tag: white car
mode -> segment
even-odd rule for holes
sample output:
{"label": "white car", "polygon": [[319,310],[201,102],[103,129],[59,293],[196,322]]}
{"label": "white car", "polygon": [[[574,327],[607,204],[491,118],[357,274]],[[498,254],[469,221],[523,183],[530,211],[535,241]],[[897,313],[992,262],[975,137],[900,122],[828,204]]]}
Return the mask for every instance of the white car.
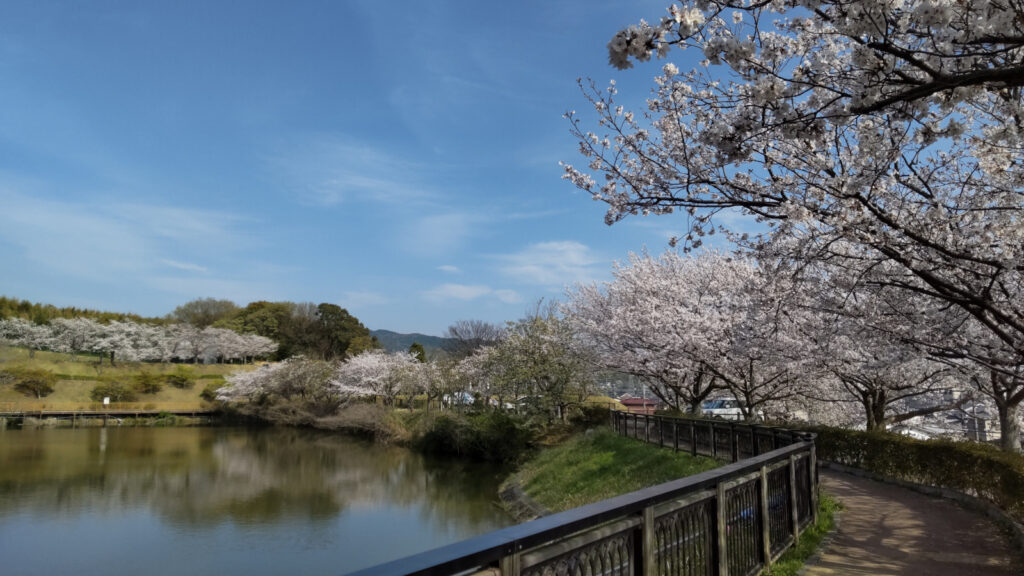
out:
{"label": "white car", "polygon": [[[701,411],[703,415],[730,420],[744,420],[744,415],[741,406],[742,402],[734,398],[721,398],[705,401],[701,407]],[[755,410],[755,419],[763,419],[763,414],[761,410]]]}

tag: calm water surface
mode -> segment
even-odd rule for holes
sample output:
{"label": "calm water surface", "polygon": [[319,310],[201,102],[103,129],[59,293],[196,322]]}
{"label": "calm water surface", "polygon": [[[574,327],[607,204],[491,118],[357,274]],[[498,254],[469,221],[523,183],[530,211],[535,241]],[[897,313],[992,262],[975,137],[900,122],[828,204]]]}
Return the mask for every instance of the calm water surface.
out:
{"label": "calm water surface", "polygon": [[383,447],[336,435],[294,429],[182,428],[90,428],[0,431],[0,573],[14,575],[95,574],[111,575],[212,574],[224,575],[339,574],[490,531],[513,523],[495,504],[499,471],[453,460],[432,460],[403,449]]}

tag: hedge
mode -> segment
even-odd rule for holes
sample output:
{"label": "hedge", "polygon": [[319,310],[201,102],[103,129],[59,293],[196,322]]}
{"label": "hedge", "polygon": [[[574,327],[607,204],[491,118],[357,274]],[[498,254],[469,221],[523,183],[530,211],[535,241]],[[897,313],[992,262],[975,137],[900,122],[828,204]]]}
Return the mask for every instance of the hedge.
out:
{"label": "hedge", "polygon": [[818,427],[810,430],[817,433],[816,447],[818,458],[875,473],[888,478],[925,485],[951,489],[989,501],[1011,515],[1019,522],[1024,522],[1024,456],[1004,452],[991,445],[942,439],[922,441],[899,435],[880,432],[865,432],[842,429]]}

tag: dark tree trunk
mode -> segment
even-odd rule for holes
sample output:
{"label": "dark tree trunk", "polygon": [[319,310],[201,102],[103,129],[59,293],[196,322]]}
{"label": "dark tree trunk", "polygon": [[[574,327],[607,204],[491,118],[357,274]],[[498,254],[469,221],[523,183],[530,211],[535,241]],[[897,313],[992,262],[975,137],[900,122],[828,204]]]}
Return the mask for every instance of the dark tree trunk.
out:
{"label": "dark tree trunk", "polygon": [[1002,450],[1014,453],[1021,453],[1020,430],[1020,426],[1017,417],[1018,405],[997,401],[997,406],[999,415],[1000,431],[1001,435],[1000,440],[1000,446]]}

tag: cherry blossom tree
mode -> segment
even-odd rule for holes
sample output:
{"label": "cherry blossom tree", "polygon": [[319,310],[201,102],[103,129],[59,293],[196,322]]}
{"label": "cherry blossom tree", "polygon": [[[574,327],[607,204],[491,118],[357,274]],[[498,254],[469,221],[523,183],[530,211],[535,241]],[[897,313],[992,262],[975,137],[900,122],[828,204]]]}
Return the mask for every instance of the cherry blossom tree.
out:
{"label": "cherry blossom tree", "polygon": [[130,361],[168,361],[179,359],[193,361],[243,361],[273,354],[277,348],[277,343],[268,338],[252,334],[239,334],[231,330],[210,327],[200,330],[188,324],[176,324],[162,326],[115,320],[104,324],[88,318],[54,319],[47,325],[14,318],[0,321],[0,339],[28,348],[32,357],[36,350],[44,349],[71,354],[73,358],[82,351],[100,355],[99,364],[105,356],[113,363],[118,359]]}
{"label": "cherry blossom tree", "polygon": [[613,281],[603,286],[580,287],[570,294],[568,316],[580,332],[597,345],[599,356],[610,368],[646,377],[658,382],[653,388],[661,397],[681,399],[692,412],[715,390],[725,389],[741,400],[744,417],[752,420],[759,410],[801,393],[807,380],[806,343],[793,328],[801,311],[790,307],[788,298],[795,292],[785,277],[774,277],[748,260],[707,251],[691,258],[669,250],[657,260],[646,254],[630,256],[630,266],[616,266]]}
{"label": "cherry blossom tree", "polygon": [[[1013,382],[1024,361],[1024,258],[1022,131],[1021,88],[1024,83],[1024,8],[1014,3],[939,0],[905,1],[756,2],[707,1],[670,8],[668,16],[655,25],[643,23],[618,32],[608,45],[611,64],[623,68],[652,56],[667,57],[674,48],[699,51],[706,60],[698,69],[682,72],[671,62],[663,67],[644,113],[639,116],[618,106],[614,85],[605,93],[592,85],[585,91],[598,116],[599,133],[589,131],[575,113],[569,116],[587,163],[585,170],[566,165],[566,178],[610,206],[605,220],[611,224],[631,214],[663,214],[685,209],[692,218],[683,238],[691,248],[714,229],[714,216],[723,210],[740,210],[769,224],[769,231],[755,238],[733,237],[747,246],[794,259],[824,261],[865,272],[882,265],[898,268],[888,275],[889,286],[926,295],[935,314],[946,312],[958,319],[957,331],[943,343],[943,353],[999,374],[996,379]],[[973,325],[990,334],[979,344],[965,333]],[[1009,393],[1007,411],[1016,412],[1020,403]]]}
{"label": "cherry blossom tree", "polygon": [[338,369],[331,382],[333,387],[340,393],[360,397],[379,397],[385,406],[394,406],[397,398],[403,392],[411,396],[419,390],[421,381],[419,372],[422,365],[414,356],[406,352],[387,353],[381,350],[371,350],[348,359]]}
{"label": "cherry blossom tree", "polygon": [[517,400],[523,409],[536,411],[550,418],[566,418],[568,409],[583,402],[591,390],[597,364],[591,348],[582,340],[578,338],[570,323],[559,315],[557,306],[538,303],[537,308],[522,319],[508,324],[502,340],[478,353],[484,354],[482,365],[492,389],[497,390],[499,406],[503,406],[505,398]]}
{"label": "cherry blossom tree", "polygon": [[47,326],[34,323],[30,321],[18,318],[0,320],[0,340],[4,340],[18,346],[26,347],[29,351],[29,357],[34,359],[36,351],[50,348],[53,344],[51,332]]}
{"label": "cherry blossom tree", "polygon": [[452,402],[455,398],[467,393],[471,385],[470,375],[461,369],[462,362],[449,357],[443,357],[421,364],[420,370],[423,390],[427,397],[426,410],[430,410],[431,400],[437,400],[441,408],[448,406],[462,404]]}
{"label": "cherry blossom tree", "polygon": [[53,335],[52,350],[70,354],[73,362],[77,359],[77,354],[86,349],[86,343],[100,330],[97,322],[91,319],[83,318],[74,318],[70,319],[58,318],[51,321],[50,326]]}
{"label": "cherry blossom tree", "polygon": [[860,406],[867,430],[884,430],[889,426],[917,417],[955,409],[970,398],[965,394],[956,402],[945,401],[943,392],[968,390],[963,378],[953,367],[914,342],[908,335],[922,329],[919,314],[908,317],[907,311],[920,310],[923,297],[912,292],[896,290],[875,284],[861,284],[852,292],[832,282],[815,283],[807,281],[803,284],[801,304],[810,311],[796,328],[804,334],[810,345],[809,353],[826,378],[830,375],[837,385],[829,381],[809,394],[826,403],[854,400]]}
{"label": "cherry blossom tree", "polygon": [[333,363],[294,357],[281,362],[263,366],[256,370],[236,372],[226,377],[226,385],[217,391],[217,400],[238,404],[241,410],[258,413],[272,420],[299,422],[308,421],[309,416],[318,417],[332,414],[353,397],[331,385],[337,368]]}
{"label": "cherry blossom tree", "polygon": [[730,263],[707,254],[697,259],[683,258],[670,251],[656,260],[646,254],[630,256],[629,266],[615,265],[612,282],[578,286],[568,294],[566,317],[575,330],[594,347],[597,360],[606,368],[645,378],[654,395],[675,410],[699,413],[700,404],[722,385],[696,353],[700,337],[691,324],[697,312],[695,308],[706,305],[723,284],[735,279]]}

